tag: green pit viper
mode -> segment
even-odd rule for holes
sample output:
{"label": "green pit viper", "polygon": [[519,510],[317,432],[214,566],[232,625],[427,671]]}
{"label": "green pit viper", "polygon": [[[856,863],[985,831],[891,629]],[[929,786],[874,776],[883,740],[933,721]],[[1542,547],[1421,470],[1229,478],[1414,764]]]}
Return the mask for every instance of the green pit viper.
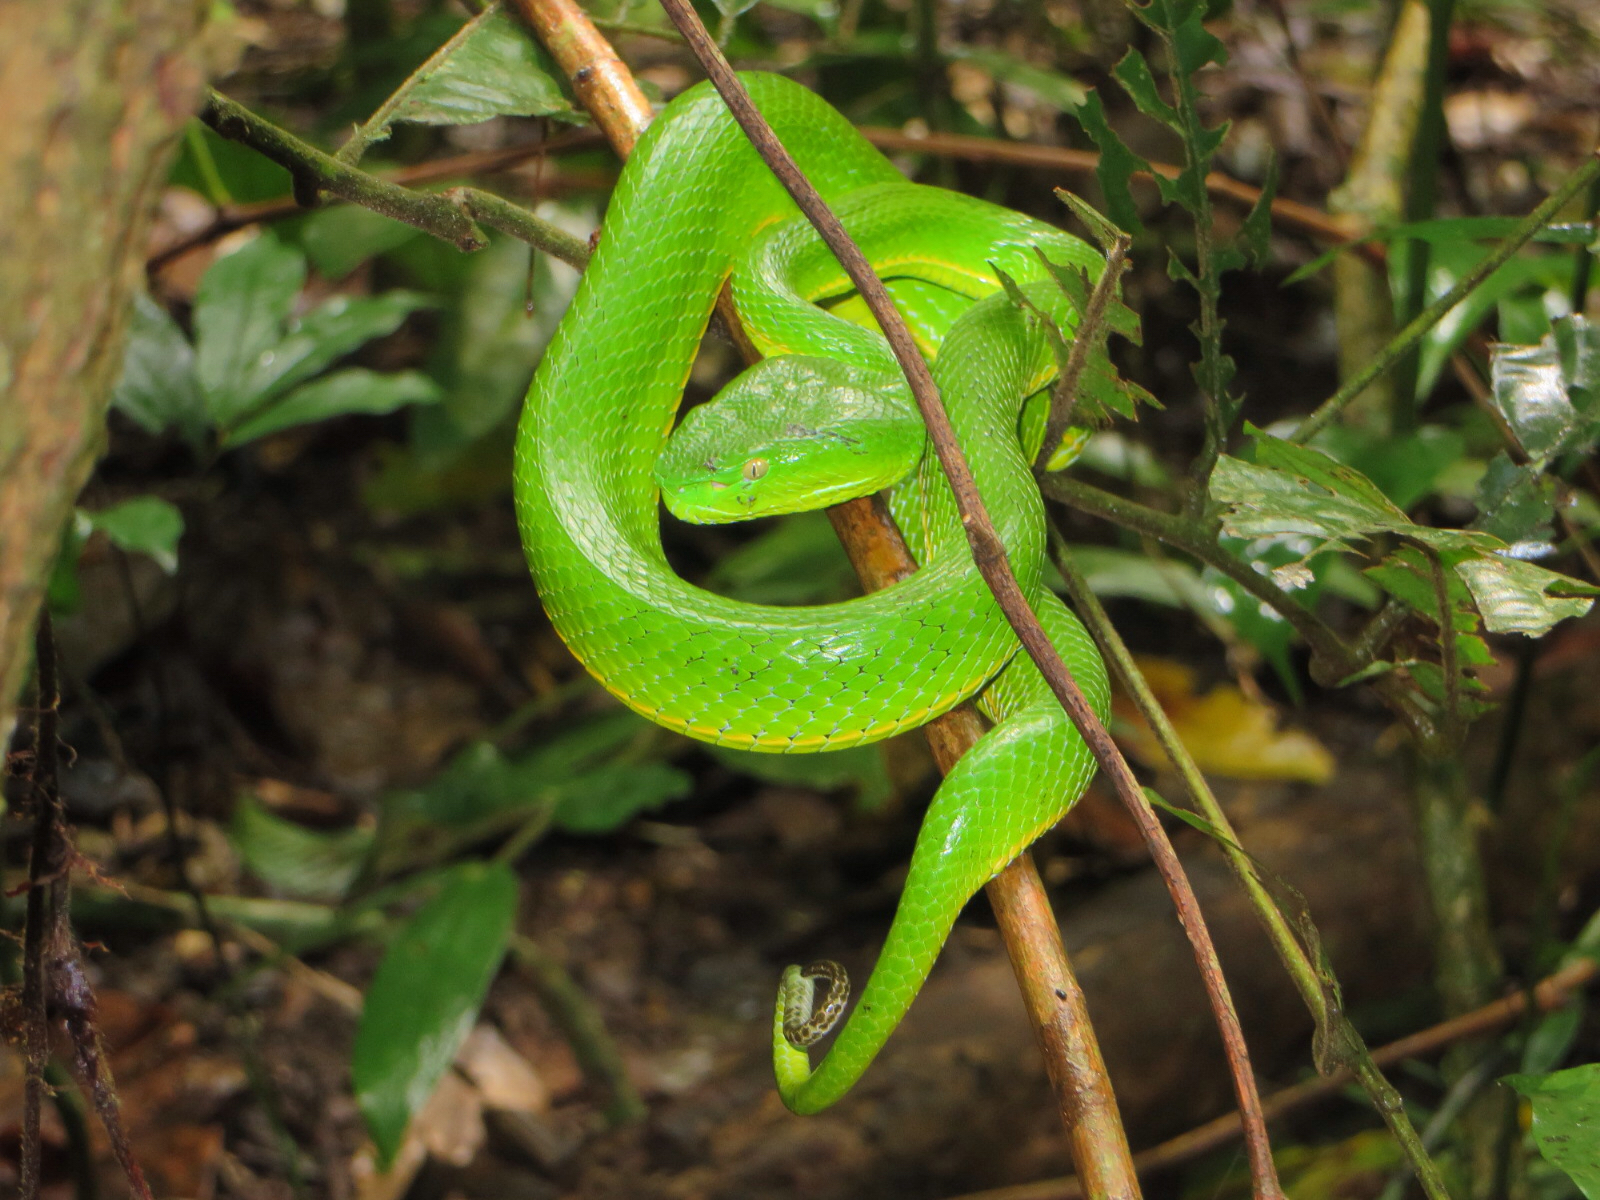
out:
{"label": "green pit viper", "polygon": [[[892,355],[839,268],[746,141],[717,94],[700,84],[670,104],[639,141],[616,186],[596,252],[532,382],[517,438],[514,482],[522,537],[541,598],[560,637],[609,691],[650,720],[704,742],[768,753],[826,751],[874,741],[920,725],[975,694],[995,725],[947,776],[925,815],[893,926],[858,1004],[815,1070],[806,1047],[838,1020],[848,985],[824,965],[786,971],[772,1028],[776,1073],[784,1102],[799,1113],[833,1104],[857,1081],[905,1013],[966,901],[1075,803],[1092,771],[1091,755],[1025,656],[972,562],[956,511]],[[1084,629],[1042,582],[1043,510],[1018,430],[1023,402],[1051,381],[1055,365],[1037,319],[1000,291],[994,266],[1008,272],[1037,306],[1070,330],[1076,317],[1034,252],[1099,273],[1101,260],[1086,244],[1034,219],[955,193],[911,184],[822,99],[780,76],[743,75],[755,103],[886,280],[917,335],[1018,578],[1087,697],[1103,716],[1109,695],[1104,668]],[[888,501],[921,568],[904,583],[843,603],[802,607],[757,606],[714,595],[679,578],[663,556],[657,497],[682,517],[716,521],[812,508],[893,486]],[[764,358],[672,432],[683,389],[719,291],[730,276],[741,323]],[[816,980],[827,980],[825,1004],[812,1011]]]}

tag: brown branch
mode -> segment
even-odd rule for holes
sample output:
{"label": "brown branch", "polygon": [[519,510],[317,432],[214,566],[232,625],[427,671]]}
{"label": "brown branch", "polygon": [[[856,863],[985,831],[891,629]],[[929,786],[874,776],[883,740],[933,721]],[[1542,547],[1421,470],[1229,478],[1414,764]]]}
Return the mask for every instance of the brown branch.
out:
{"label": "brown branch", "polygon": [[1003,545],[988,516],[930,374],[904,322],[864,256],[757,111],[744,88],[686,0],[663,0],[663,7],[688,42],[748,138],[844,268],[878,322],[909,383],[939,462],[951,487],[976,564],[1020,642],[1087,743],[1141,829],[1172,896],[1179,919],[1191,942],[1225,1046],[1245,1127],[1256,1197],[1281,1197],[1243,1035],[1203,917],[1169,840],[1133,775],[1039,623],[1010,568]]}
{"label": "brown branch", "polygon": [[[1097,168],[1101,159],[1098,153],[1068,148],[1004,141],[977,136],[942,133],[914,136],[895,129],[865,126],[859,131],[873,144],[886,151],[924,153],[967,160],[1056,169],[1087,173]],[[1351,232],[1332,216],[1312,206],[1278,197],[1270,205],[1274,220],[1336,244],[1345,244],[1355,240]],[[1251,207],[1260,199],[1261,190],[1216,171],[1207,174],[1206,185],[1211,192]],[[1151,162],[1152,173],[1134,172],[1132,178],[1154,183],[1154,175],[1175,179],[1183,169],[1174,164]],[[1380,266],[1387,260],[1385,247],[1367,241],[1352,251]]]}
{"label": "brown branch", "polygon": [[[1529,1011],[1531,994],[1533,1011],[1547,1013],[1565,1006],[1575,994],[1600,976],[1600,962],[1586,957],[1574,960],[1527,991],[1523,990],[1373,1050],[1372,1062],[1380,1068],[1435,1054],[1452,1046],[1499,1031],[1517,1022]],[[1237,1113],[1229,1113],[1134,1155],[1141,1175],[1186,1163],[1240,1136],[1242,1129]],[[1349,1069],[1342,1068],[1327,1076],[1315,1077],[1282,1089],[1265,1098],[1262,1110],[1272,1121],[1341,1093],[1356,1078]],[[1076,1177],[1062,1177],[962,1195],[954,1200],[1080,1200],[1086,1193]]]}
{"label": "brown branch", "polygon": [[631,73],[576,0],[509,0],[509,7],[526,22],[572,84],[577,102],[590,114],[619,156],[626,158],[653,116],[653,108]]}

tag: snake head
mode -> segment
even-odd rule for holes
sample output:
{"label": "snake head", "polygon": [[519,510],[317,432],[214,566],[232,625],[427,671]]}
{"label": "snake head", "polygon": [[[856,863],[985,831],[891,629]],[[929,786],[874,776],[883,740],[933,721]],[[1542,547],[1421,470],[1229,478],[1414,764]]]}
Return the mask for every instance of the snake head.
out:
{"label": "snake head", "polygon": [[833,359],[785,356],[763,360],[742,374],[712,400],[692,410],[673,433],[655,466],[655,477],[667,507],[677,518],[706,525],[817,509],[880,490],[907,476],[922,455],[925,436],[898,376],[855,368]]}

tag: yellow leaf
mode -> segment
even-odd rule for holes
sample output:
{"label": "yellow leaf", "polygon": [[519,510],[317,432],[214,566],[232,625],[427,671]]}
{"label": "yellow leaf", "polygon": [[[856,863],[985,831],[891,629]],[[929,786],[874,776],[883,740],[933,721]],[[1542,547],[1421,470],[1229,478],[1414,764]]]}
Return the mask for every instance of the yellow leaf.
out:
{"label": "yellow leaf", "polygon": [[[1202,695],[1196,693],[1195,672],[1186,665],[1167,659],[1141,658],[1138,664],[1182,741],[1202,771],[1236,779],[1297,781],[1324,784],[1334,773],[1333,757],[1311,734],[1295,729],[1279,730],[1276,709],[1248,697],[1232,684],[1220,684]],[[1119,721],[1119,738],[1130,752],[1146,765],[1166,765],[1166,758],[1153,733],[1128,697],[1118,692],[1114,712]]]}

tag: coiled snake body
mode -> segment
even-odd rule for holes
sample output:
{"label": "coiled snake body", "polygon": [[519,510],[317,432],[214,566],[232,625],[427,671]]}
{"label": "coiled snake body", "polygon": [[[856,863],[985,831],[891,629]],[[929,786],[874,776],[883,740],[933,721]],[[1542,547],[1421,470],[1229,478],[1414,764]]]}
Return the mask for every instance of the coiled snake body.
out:
{"label": "coiled snake body", "polygon": [[[860,1076],[906,1011],[965,901],[1074,803],[1092,771],[1091,757],[1016,642],[972,562],[953,505],[882,335],[816,306],[842,297],[836,313],[850,315],[849,285],[706,85],[673,102],[642,137],[615,189],[598,249],[533,381],[519,430],[514,476],[521,533],[540,594],[558,633],[592,673],[628,706],[670,729],[719,745],[764,752],[814,752],[871,742],[923,723],[974,694],[997,724],[945,779],[925,816],[893,927],[857,1006],[814,1071],[802,1043],[818,1034],[807,973],[789,969],[772,1035],[780,1091],[791,1109],[811,1113],[836,1101]],[[820,98],[779,76],[745,76],[756,104],[890,284],[934,361],[934,375],[1017,575],[1086,694],[1103,713],[1108,693],[1103,666],[1081,626],[1042,584],[1043,509],[1018,437],[1018,411],[1055,370],[1036,319],[999,292],[991,262],[1017,278],[1033,301],[1068,329],[1076,318],[1033,252],[1096,270],[1099,258],[1079,240],[1018,214],[955,194],[911,185]],[[894,484],[890,504],[921,567],[907,582],[842,604],[764,607],[722,598],[683,581],[667,564],[661,546],[657,496],[691,519],[725,519],[818,506]],[[719,290],[732,273],[741,322],[767,359],[690,417],[663,454],[691,364]]]}

